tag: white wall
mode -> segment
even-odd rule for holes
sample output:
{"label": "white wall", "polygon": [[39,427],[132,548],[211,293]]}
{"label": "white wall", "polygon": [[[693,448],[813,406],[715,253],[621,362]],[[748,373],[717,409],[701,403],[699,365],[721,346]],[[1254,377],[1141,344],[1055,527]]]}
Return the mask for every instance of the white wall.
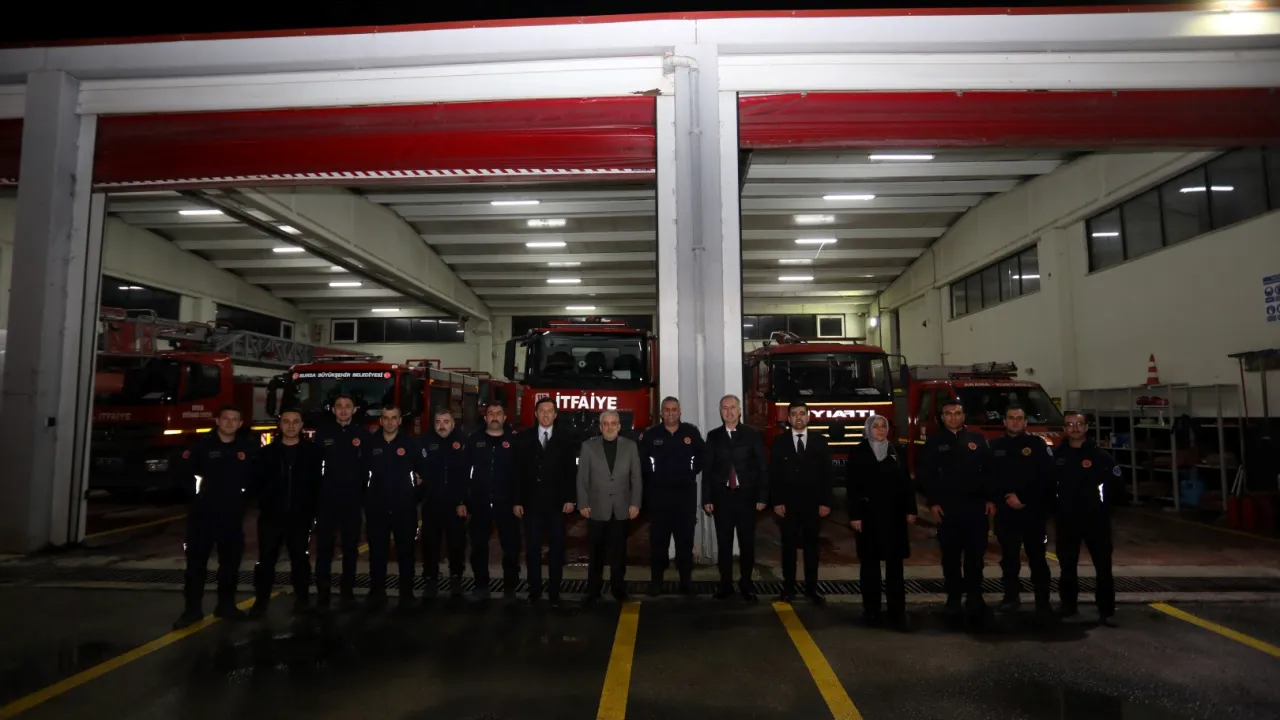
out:
{"label": "white wall", "polygon": [[[115,218],[108,218],[104,233],[102,270],[104,274],[184,295],[183,308],[212,307],[211,303],[223,303],[294,321],[297,340],[307,340],[309,318],[295,306],[191,253],[182,250],[172,243],[148,231],[131,226]],[[0,327],[6,326],[16,200],[0,197],[0,299]],[[212,319],[193,316],[185,319]]]}
{"label": "white wall", "polygon": [[[381,356],[386,362],[403,362],[410,359],[440,359],[443,367],[456,367],[493,373],[491,353],[482,351],[482,347],[487,350],[487,341],[480,338],[474,328],[475,320],[468,323],[467,341],[462,343],[331,343],[332,318],[316,318],[313,325],[320,331],[318,344],[357,354],[368,354]],[[510,333],[510,321],[508,317],[505,332]],[[343,317],[357,317],[361,314],[343,315]],[[395,313],[386,317],[397,317]]]}
{"label": "white wall", "polygon": [[[1280,323],[1267,324],[1262,301],[1261,278],[1280,272],[1280,211],[1268,214],[1094,273],[1089,273],[1084,221],[1090,216],[1212,157],[1212,153],[1146,153],[1090,155],[1053,173],[1024,184],[971,210],[879,298],[880,312],[899,310],[903,350],[911,363],[1016,361],[1023,377],[1041,382],[1052,395],[1065,398],[1071,389],[1143,385],[1146,379],[1148,355],[1155,353],[1163,383],[1239,384],[1238,368],[1228,353],[1280,347]],[[1041,291],[954,320],[950,318],[948,283],[1038,241]],[[1261,407],[1256,374],[1248,378],[1252,414]]]}

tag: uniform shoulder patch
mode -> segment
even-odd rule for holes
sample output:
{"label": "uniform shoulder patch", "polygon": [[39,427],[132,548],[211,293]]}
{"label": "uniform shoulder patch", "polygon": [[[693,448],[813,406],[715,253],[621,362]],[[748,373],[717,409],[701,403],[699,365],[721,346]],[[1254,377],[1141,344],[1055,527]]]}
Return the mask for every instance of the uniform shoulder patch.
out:
{"label": "uniform shoulder patch", "polygon": [[504,440],[502,444],[503,449],[510,448],[510,442]]}
{"label": "uniform shoulder patch", "polygon": [[969,443],[968,444],[968,448],[972,451],[977,450],[977,445],[975,442],[971,442]]}
{"label": "uniform shoulder patch", "polygon": [[426,448],[422,448],[421,451],[421,457],[426,458],[428,454]]}
{"label": "uniform shoulder patch", "polygon": [[361,443],[359,438],[353,438],[352,441],[352,445],[356,447],[359,447]]}
{"label": "uniform shoulder patch", "polygon": [[245,460],[246,456],[244,452],[242,450],[241,452],[237,452],[237,459],[241,460]]}
{"label": "uniform shoulder patch", "polygon": [[1032,453],[1032,449],[1029,447],[1024,447],[1021,454],[1024,456],[1030,456]]}
{"label": "uniform shoulder patch", "polygon": [[644,439],[644,434],[643,432],[638,436],[638,440],[643,441]]}
{"label": "uniform shoulder patch", "polygon": [[1081,467],[1086,468],[1091,468],[1093,463],[1090,459],[1087,458],[1081,461]]}
{"label": "uniform shoulder patch", "polygon": [[403,447],[399,448],[398,447],[396,454],[399,456],[403,456],[407,453],[405,453],[405,449]]}
{"label": "uniform shoulder patch", "polygon": [[184,459],[188,459],[192,456],[190,450],[184,450],[182,454],[182,458]]}
{"label": "uniform shoulder patch", "polygon": [[692,444],[692,440],[691,438],[686,436],[684,439],[684,443],[687,445],[691,445]]}
{"label": "uniform shoulder patch", "polygon": [[1051,457],[1053,457],[1054,453],[1052,447],[1046,444],[1046,445],[1045,449],[1047,454]]}
{"label": "uniform shoulder patch", "polygon": [[1117,465],[1113,467],[1112,474],[1116,477],[1122,477],[1122,472],[1121,467]]}
{"label": "uniform shoulder patch", "polygon": [[456,450],[461,449],[461,443],[457,441],[456,441],[452,443],[452,448]]}

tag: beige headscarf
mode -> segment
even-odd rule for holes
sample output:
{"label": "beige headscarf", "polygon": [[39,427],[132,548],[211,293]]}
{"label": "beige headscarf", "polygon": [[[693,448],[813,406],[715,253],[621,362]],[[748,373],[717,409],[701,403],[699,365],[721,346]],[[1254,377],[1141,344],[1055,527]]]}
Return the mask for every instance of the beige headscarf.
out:
{"label": "beige headscarf", "polygon": [[866,422],[864,426],[864,437],[869,443],[878,462],[884,460],[888,455],[890,442],[886,436],[885,440],[879,441],[875,440],[872,435],[872,426],[876,419],[880,419],[885,421],[887,428],[889,424],[888,419],[883,416],[873,414]]}

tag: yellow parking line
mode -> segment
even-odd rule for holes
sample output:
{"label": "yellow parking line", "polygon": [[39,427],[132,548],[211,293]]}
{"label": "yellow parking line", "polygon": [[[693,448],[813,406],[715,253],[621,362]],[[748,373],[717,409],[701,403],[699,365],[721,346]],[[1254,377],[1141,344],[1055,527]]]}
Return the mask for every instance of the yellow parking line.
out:
{"label": "yellow parking line", "polygon": [[638,625],[640,602],[627,602],[622,606],[603,687],[596,720],[623,720],[625,716],[629,690]]}
{"label": "yellow parking line", "polygon": [[188,514],[185,513],[177,515],[114,529],[86,535],[83,540],[94,539],[127,532],[153,526],[172,522],[186,518]]}
{"label": "yellow parking line", "polygon": [[862,720],[862,716],[821,651],[797,616],[792,606],[784,602],[774,602],[773,607],[806,665],[835,720]]}
{"label": "yellow parking line", "polygon": [[[0,720],[11,718],[55,698],[127,664],[142,658],[217,623],[219,619],[209,614],[201,620],[185,628],[172,631],[141,646],[105,661],[28,695],[0,708]],[[255,599],[249,599],[236,605],[242,610],[252,607]]]}
{"label": "yellow parking line", "polygon": [[1151,607],[1161,612],[1215,633],[1280,659],[1280,647],[1271,644],[1194,615],[1190,613],[1173,607],[1165,603],[1152,603]]}

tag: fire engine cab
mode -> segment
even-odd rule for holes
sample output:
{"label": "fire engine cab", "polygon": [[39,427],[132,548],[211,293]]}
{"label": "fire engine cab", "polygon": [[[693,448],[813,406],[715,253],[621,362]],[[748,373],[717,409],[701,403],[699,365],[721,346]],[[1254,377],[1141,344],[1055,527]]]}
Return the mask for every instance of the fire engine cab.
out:
{"label": "fire engine cab", "polygon": [[411,360],[404,363],[386,363],[380,356],[352,355],[295,365],[287,373],[276,378],[271,385],[283,390],[278,404],[273,393],[268,396],[268,413],[274,417],[284,408],[299,410],[303,416],[304,430],[309,438],[318,426],[331,420],[333,404],[339,395],[350,396],[357,407],[352,421],[375,428],[383,405],[394,404],[401,409],[404,429],[416,437],[432,430],[432,414],[437,407],[451,410],[459,427],[468,433],[478,428],[477,400],[479,385],[477,378],[432,367],[428,361]]}
{"label": "fire engine cab", "polygon": [[626,326],[625,322],[594,318],[581,321],[549,321],[547,326],[509,340],[506,346],[505,374],[511,381],[518,429],[535,425],[534,404],[542,398],[553,398],[559,411],[559,422],[587,436],[598,433],[598,417],[605,410],[618,411],[624,435],[638,433],[653,424],[656,413],[656,365],[655,339],[651,332]]}
{"label": "fire engine cab", "polygon": [[790,333],[776,332],[764,346],[746,354],[744,362],[745,422],[764,431],[766,448],[770,448],[775,437],[789,428],[787,408],[790,402],[801,399],[810,407],[811,429],[822,433],[829,439],[834,465],[845,466],[851,447],[862,440],[864,422],[876,413],[893,421],[893,383],[888,354],[879,347],[852,343],[830,342],[807,342]]}
{"label": "fire engine cab", "polygon": [[1026,412],[1028,433],[1042,436],[1051,446],[1060,443],[1063,430],[1063,417],[1060,410],[1040,385],[1036,382],[1017,380],[1017,366],[1013,363],[992,363],[965,365],[922,365],[908,367],[907,401],[899,406],[897,427],[907,431],[898,437],[906,443],[910,466],[914,475],[917,452],[929,435],[938,433],[941,428],[941,406],[947,401],[958,400],[965,410],[967,427],[981,432],[991,440],[1005,433],[1003,422],[1005,410],[1010,404],[1020,405]]}

